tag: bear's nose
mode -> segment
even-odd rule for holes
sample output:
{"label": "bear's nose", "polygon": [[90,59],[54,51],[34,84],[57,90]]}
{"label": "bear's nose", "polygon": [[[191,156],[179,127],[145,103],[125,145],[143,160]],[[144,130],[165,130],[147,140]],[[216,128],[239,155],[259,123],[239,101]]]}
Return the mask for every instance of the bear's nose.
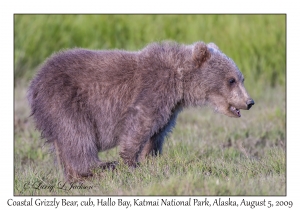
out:
{"label": "bear's nose", "polygon": [[253,99],[251,99],[247,101],[247,109],[249,110],[252,106],[252,105],[256,104],[255,103]]}

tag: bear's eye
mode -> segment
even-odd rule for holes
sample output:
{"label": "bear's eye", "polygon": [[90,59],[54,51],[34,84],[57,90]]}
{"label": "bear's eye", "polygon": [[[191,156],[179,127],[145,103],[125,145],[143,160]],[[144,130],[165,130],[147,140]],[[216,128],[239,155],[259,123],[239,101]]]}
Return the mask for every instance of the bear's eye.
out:
{"label": "bear's eye", "polygon": [[232,84],[236,83],[235,82],[235,80],[236,79],[233,78],[229,79],[229,83]]}

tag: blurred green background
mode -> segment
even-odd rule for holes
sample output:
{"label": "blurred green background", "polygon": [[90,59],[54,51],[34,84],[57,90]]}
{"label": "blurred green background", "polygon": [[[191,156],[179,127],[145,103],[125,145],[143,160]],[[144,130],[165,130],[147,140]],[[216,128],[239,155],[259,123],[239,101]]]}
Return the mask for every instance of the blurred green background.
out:
{"label": "blurred green background", "polygon": [[286,15],[280,15],[15,15],[14,19],[15,29],[14,33],[15,51],[14,59],[15,63],[15,80],[24,79],[28,81],[32,78],[40,64],[53,53],[68,48],[79,47],[93,49],[112,49],[116,48],[128,50],[138,50],[151,42],[165,40],[174,40],[181,43],[190,44],[199,40],[216,43],[222,51],[234,60],[246,78],[246,86],[256,88],[255,92],[259,91],[262,86],[268,86],[285,85],[286,65]]}

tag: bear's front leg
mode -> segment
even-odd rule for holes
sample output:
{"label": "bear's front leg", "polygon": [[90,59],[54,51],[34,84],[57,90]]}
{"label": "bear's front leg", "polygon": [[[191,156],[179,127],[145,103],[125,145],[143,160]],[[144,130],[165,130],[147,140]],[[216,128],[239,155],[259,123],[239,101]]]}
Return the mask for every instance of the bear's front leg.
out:
{"label": "bear's front leg", "polygon": [[155,134],[154,134],[146,143],[141,152],[139,156],[139,161],[144,161],[147,157],[152,156],[157,156],[162,154],[162,150],[164,139],[165,136],[161,135],[164,133],[160,132]]}
{"label": "bear's front leg", "polygon": [[138,164],[138,160],[139,156],[147,141],[151,137],[151,133],[156,132],[152,129],[159,126],[156,126],[158,122],[153,120],[153,116],[147,114],[140,109],[135,108],[131,110],[124,122],[122,132],[119,137],[120,151],[120,155],[124,162],[131,167],[136,167]]}
{"label": "bear's front leg", "polygon": [[131,167],[136,167],[138,164],[138,160],[142,150],[145,145],[146,142],[149,137],[149,131],[145,131],[145,134],[143,135],[139,134],[133,135],[131,134],[123,135],[120,142],[120,156],[127,165]]}
{"label": "bear's front leg", "polygon": [[156,132],[154,134],[146,143],[142,151],[139,159],[140,161],[144,160],[147,156],[151,155],[153,156],[157,156],[158,154],[162,154],[162,149],[164,141],[164,140],[172,130],[175,126],[177,117],[181,110],[182,110],[182,106],[183,105],[179,104],[172,110],[172,113],[167,123],[161,128]]}

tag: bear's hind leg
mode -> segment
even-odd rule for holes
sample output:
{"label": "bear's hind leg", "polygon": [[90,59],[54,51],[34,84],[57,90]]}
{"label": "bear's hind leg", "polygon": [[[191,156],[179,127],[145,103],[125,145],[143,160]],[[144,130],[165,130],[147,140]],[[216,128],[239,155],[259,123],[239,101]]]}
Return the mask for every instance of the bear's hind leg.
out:
{"label": "bear's hind leg", "polygon": [[92,169],[97,167],[101,163],[99,159],[98,158],[98,153],[99,152],[95,151],[88,153],[84,152],[84,148],[80,149],[76,148],[72,149],[70,146],[70,148],[66,148],[59,143],[60,142],[55,142],[55,151],[57,156],[58,162],[63,169],[64,173],[65,176],[68,181],[76,180],[80,180],[83,178],[88,177],[93,175],[92,173]]}
{"label": "bear's hind leg", "polygon": [[60,124],[59,130],[57,132],[57,137],[54,141],[55,152],[57,156],[58,161],[61,165],[64,171],[65,176],[67,180],[77,180],[85,177],[92,176],[92,169],[96,167],[101,163],[98,157],[98,149],[96,143],[96,138],[93,131],[88,123],[84,123],[75,125],[69,124]]}

